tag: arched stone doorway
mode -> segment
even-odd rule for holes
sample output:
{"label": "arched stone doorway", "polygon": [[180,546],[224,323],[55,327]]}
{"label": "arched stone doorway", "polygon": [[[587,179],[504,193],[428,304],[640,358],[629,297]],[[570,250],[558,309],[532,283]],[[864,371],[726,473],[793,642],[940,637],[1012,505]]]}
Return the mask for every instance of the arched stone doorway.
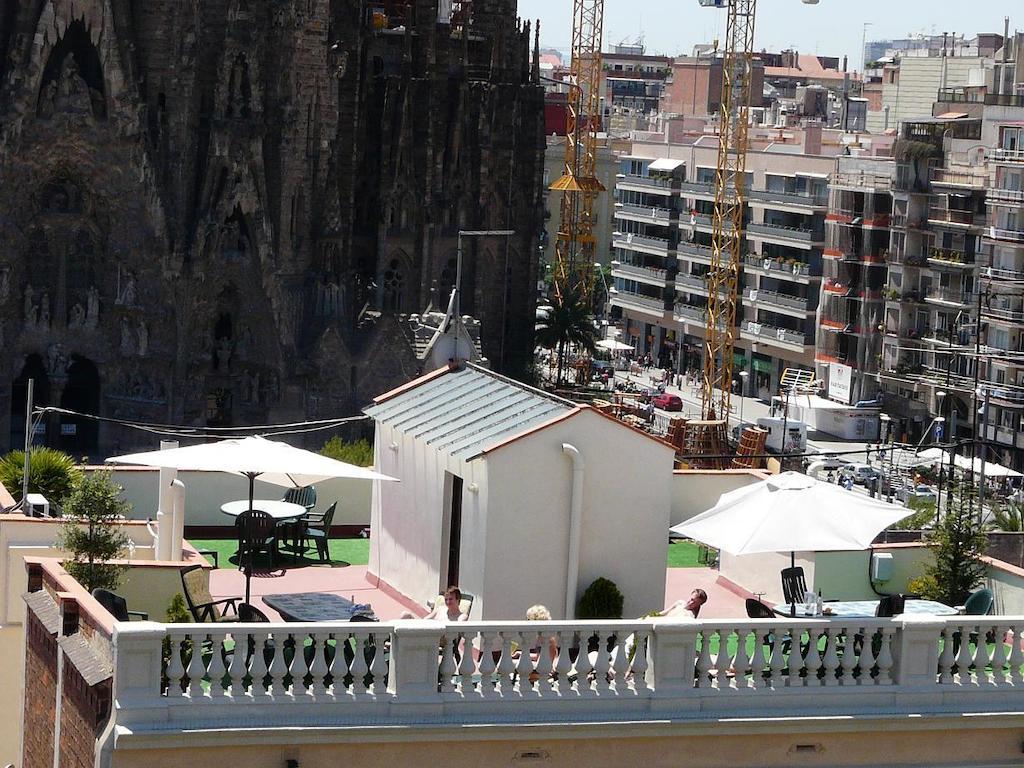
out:
{"label": "arched stone doorway", "polygon": [[[11,419],[10,424],[10,449],[19,449],[24,447],[24,437],[28,384],[29,379],[34,379],[34,392],[33,399],[34,407],[49,405],[50,383],[41,355],[32,354],[27,357],[20,373],[12,382]],[[33,442],[44,442],[44,435],[39,433]],[[45,429],[45,421],[42,421],[40,429]]]}
{"label": "arched stone doorway", "polygon": [[[73,355],[67,371],[67,382],[61,395],[61,407],[81,413],[98,415],[100,406],[100,377],[96,366],[88,359]],[[98,447],[98,424],[95,419],[66,415],[61,415],[55,443],[57,447],[78,459],[95,454]]]}

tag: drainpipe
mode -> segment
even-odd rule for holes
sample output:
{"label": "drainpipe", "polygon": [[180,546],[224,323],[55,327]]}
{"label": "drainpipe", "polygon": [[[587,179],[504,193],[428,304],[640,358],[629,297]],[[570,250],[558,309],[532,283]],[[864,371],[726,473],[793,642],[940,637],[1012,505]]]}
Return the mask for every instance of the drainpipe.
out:
{"label": "drainpipe", "polygon": [[183,534],[185,511],[185,486],[181,480],[173,479],[170,485],[170,495],[172,502],[172,517],[169,559],[173,561],[182,561]]}
{"label": "drainpipe", "polygon": [[563,454],[569,456],[573,466],[573,474],[570,505],[570,516],[569,539],[566,583],[565,616],[566,620],[575,619],[575,597],[578,585],[583,493],[583,477],[585,466],[584,460],[578,448],[568,443],[563,443],[561,447]]}
{"label": "drainpipe", "polygon": [[[171,559],[172,537],[173,539],[172,524],[173,513],[172,506],[172,498],[170,488],[171,482],[176,478],[177,470],[169,467],[160,467],[159,471],[158,490],[158,508],[156,516],[157,526],[156,559],[166,561]],[[160,450],[166,450],[178,448],[178,441],[162,441],[160,443]]]}

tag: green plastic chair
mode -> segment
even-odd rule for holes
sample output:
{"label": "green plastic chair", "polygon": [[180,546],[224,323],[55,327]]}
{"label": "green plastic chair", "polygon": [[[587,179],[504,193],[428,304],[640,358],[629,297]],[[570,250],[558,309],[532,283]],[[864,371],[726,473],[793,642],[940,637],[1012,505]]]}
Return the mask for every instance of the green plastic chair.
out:
{"label": "green plastic chair", "polygon": [[987,588],[982,588],[970,594],[964,604],[962,613],[965,615],[987,615],[991,613],[994,605],[994,596],[991,590]]}

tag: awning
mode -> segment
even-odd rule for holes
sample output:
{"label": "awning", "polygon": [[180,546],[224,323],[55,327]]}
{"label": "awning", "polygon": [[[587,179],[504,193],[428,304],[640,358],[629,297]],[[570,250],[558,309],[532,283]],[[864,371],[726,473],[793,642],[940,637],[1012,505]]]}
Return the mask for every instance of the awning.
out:
{"label": "awning", "polygon": [[828,179],[830,175],[826,173],[806,172],[801,172],[800,171],[796,172],[796,176],[804,177],[820,179]]}
{"label": "awning", "polygon": [[683,160],[668,158],[660,158],[651,163],[649,167],[649,171],[672,171],[684,164]]}

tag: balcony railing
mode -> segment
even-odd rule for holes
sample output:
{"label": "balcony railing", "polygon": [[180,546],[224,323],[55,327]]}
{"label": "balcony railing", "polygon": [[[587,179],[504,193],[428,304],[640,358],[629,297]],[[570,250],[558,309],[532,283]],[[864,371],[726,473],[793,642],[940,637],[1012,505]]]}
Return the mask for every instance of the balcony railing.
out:
{"label": "balcony railing", "polygon": [[932,247],[929,251],[928,261],[938,266],[952,266],[970,268],[974,266],[975,262],[975,257],[955,249]]}
{"label": "balcony railing", "polygon": [[748,321],[743,324],[742,331],[760,338],[769,339],[794,345],[805,346],[814,342],[802,332],[785,329],[753,321]]}
{"label": "balcony railing", "polygon": [[931,172],[931,181],[933,185],[942,185],[964,187],[982,190],[988,186],[989,180],[988,174],[942,168],[934,168]]}
{"label": "balcony railing", "polygon": [[685,289],[697,289],[707,292],[707,282],[705,278],[696,275],[678,274],[675,280],[677,287]]}
{"label": "balcony railing", "polygon": [[1013,149],[993,148],[988,154],[989,159],[1004,162],[1017,162],[1024,163],[1024,149]]}
{"label": "balcony railing", "polygon": [[897,247],[889,252],[887,259],[888,263],[901,265],[918,267],[926,265],[928,257],[926,252],[908,252],[903,248]]}
{"label": "balcony railing", "polygon": [[688,193],[692,194],[707,195],[714,196],[715,192],[713,183],[706,183],[694,182],[682,182],[681,186],[681,190],[684,195]]}
{"label": "balcony railing", "polygon": [[611,302],[626,306],[631,306],[641,308],[645,310],[652,310],[659,314],[664,311],[664,299],[659,297],[652,297],[619,289],[610,294]]}
{"label": "balcony railing", "polygon": [[772,273],[772,276],[780,276],[774,273],[787,274],[797,277],[811,277],[810,265],[800,262],[789,264],[776,259],[761,257],[754,255],[747,255],[744,259],[745,265]]}
{"label": "balcony railing", "polygon": [[944,208],[940,207],[930,207],[928,213],[928,219],[935,222],[957,224],[969,226],[984,226],[986,222],[986,217],[984,213]]}
{"label": "balcony railing", "polygon": [[760,289],[748,289],[745,293],[745,298],[752,302],[760,303],[800,310],[805,312],[808,308],[808,299],[805,297],[796,296]]}
{"label": "balcony railing", "polygon": [[[130,728],[133,736],[206,727],[261,729],[357,725],[363,729],[442,722],[449,727],[465,724],[664,722],[667,712],[677,721],[716,721],[757,712],[779,718],[808,715],[848,717],[854,712],[883,712],[892,717],[1019,711],[1024,704],[1021,670],[1024,657],[1018,635],[1024,617],[994,616],[905,617],[829,620],[805,618],[547,622],[467,622],[448,625],[431,621],[361,624],[118,624],[112,646],[112,725]],[[993,644],[967,642],[968,637],[997,637]],[[537,654],[512,650],[541,647]]]}
{"label": "balcony railing", "polygon": [[830,179],[830,185],[837,187],[851,187],[861,189],[872,189],[884,191],[890,189],[893,181],[891,176],[864,172],[848,172],[833,173]]}
{"label": "balcony railing", "polygon": [[671,189],[671,182],[667,180],[629,174],[618,180],[618,184],[624,184],[653,189],[660,191],[667,191]]}
{"label": "balcony railing", "polygon": [[993,203],[1024,204],[1024,190],[998,188],[996,189],[989,189],[986,194],[986,202]]}
{"label": "balcony railing", "polygon": [[1014,242],[1024,242],[1024,231],[1017,229],[1007,229],[992,227],[989,230],[989,237],[995,239],[1004,240]]}
{"label": "balcony railing", "polygon": [[699,260],[709,264],[712,256],[712,247],[686,241],[681,241],[677,248],[677,255],[684,256]]}
{"label": "balcony railing", "polygon": [[639,246],[654,249],[663,254],[667,253],[668,245],[668,239],[630,233],[621,233],[613,237],[613,246],[628,248],[631,246]]}
{"label": "balcony railing", "polygon": [[620,263],[612,266],[612,275],[616,277],[637,278],[659,281],[663,285],[665,283],[667,272],[664,268],[650,267],[624,263]]}
{"label": "balcony railing", "polygon": [[694,320],[702,322],[706,322],[706,309],[703,307],[680,303],[676,303],[673,312],[677,319],[683,319]]}
{"label": "balcony railing", "polygon": [[665,224],[669,223],[670,210],[665,208],[617,203],[615,209],[615,216],[630,216]]}
{"label": "balcony railing", "polygon": [[960,306],[966,306],[969,302],[969,295],[962,288],[940,287],[932,287],[930,291],[926,296],[926,301],[953,304]]}
{"label": "balcony railing", "polygon": [[815,195],[756,189],[748,191],[748,199],[769,203],[777,203],[786,205],[825,208],[828,204],[828,194]]}
{"label": "balcony railing", "polygon": [[824,231],[816,230],[766,223],[752,222],[746,225],[748,232],[752,234],[761,234],[804,242],[822,242],[824,238]]}

